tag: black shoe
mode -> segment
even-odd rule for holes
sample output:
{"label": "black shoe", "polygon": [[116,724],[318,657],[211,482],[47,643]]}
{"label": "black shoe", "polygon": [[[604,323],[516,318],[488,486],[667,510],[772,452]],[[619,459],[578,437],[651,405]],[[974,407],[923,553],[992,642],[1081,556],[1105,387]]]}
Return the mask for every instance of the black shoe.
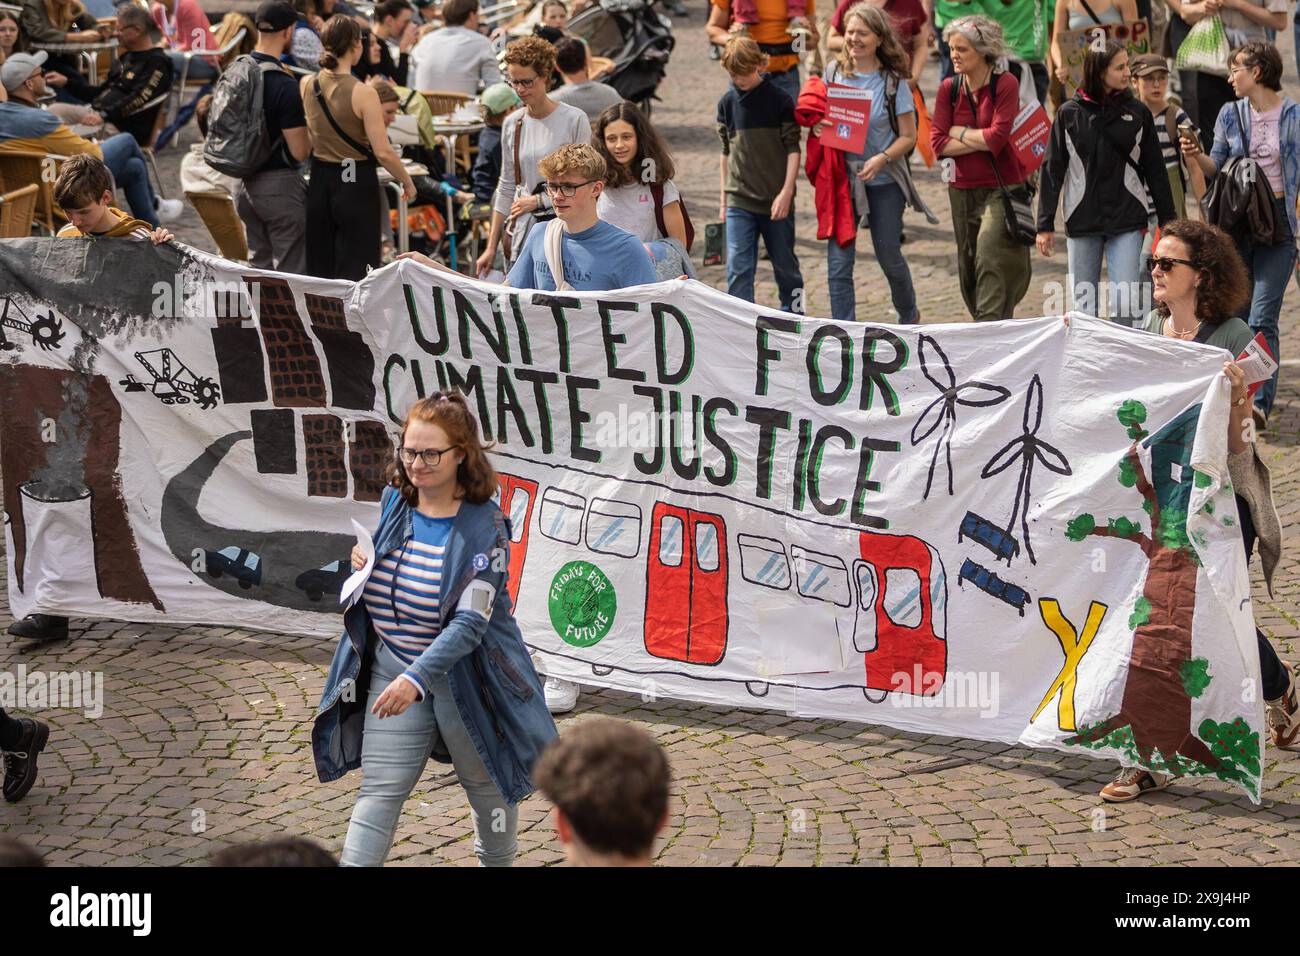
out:
{"label": "black shoe", "polygon": [[3,785],[4,798],[9,802],[17,802],[30,791],[37,778],[37,758],[46,745],[49,734],[49,725],[31,718],[17,718],[23,726],[23,735],[12,751],[2,751],[5,773]]}
{"label": "black shoe", "polygon": [[31,614],[21,620],[17,621],[8,628],[8,633],[15,637],[44,642],[68,639],[68,618],[42,614]]}

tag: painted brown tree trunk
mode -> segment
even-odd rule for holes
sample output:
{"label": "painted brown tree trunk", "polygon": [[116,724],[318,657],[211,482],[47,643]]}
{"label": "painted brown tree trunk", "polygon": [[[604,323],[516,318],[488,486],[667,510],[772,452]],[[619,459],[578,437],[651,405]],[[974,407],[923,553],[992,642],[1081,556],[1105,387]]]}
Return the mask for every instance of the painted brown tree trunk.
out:
{"label": "painted brown tree trunk", "polygon": [[1191,732],[1191,701],[1182,678],[1182,667],[1192,656],[1191,641],[1198,567],[1190,554],[1182,549],[1155,547],[1151,553],[1143,595],[1150,604],[1150,618],[1136,629],[1121,710],[1100,734],[1131,725],[1135,747],[1144,760],[1150,760],[1156,750],[1168,761],[1176,754],[1215,767],[1218,763],[1205,744]]}

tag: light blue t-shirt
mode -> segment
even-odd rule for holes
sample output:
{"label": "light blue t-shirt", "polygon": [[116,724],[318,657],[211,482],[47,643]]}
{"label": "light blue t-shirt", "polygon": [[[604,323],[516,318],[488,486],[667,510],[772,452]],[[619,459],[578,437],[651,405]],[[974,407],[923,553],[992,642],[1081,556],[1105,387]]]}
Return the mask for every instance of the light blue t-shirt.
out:
{"label": "light blue t-shirt", "polygon": [[[890,123],[888,109],[885,99],[886,77],[882,70],[871,73],[847,75],[837,70],[827,81],[870,91],[872,96],[870,117],[864,152],[847,158],[865,160],[886,149],[896,138]],[[900,80],[895,95],[896,113],[899,117],[915,111],[913,96],[910,85],[906,80]],[[880,184],[893,181],[888,172],[882,171],[869,184]]]}
{"label": "light blue t-shirt", "polygon": [[[565,280],[577,291],[603,291],[659,282],[649,253],[638,238],[626,231],[603,221],[598,221],[593,227],[578,233],[563,233],[561,247],[561,257]],[[511,287],[549,291],[556,291],[557,285],[546,260],[544,243],[547,223],[538,223],[530,230],[523,250],[508,274],[507,281]]]}

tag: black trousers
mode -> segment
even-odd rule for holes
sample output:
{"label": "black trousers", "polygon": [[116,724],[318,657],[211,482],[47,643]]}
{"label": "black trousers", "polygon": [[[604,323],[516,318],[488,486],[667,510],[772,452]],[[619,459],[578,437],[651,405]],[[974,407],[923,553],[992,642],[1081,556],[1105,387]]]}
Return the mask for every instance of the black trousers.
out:
{"label": "black trousers", "polygon": [[376,163],[372,161],[340,164],[325,163],[313,156],[306,202],[306,243],[307,273],[315,277],[355,280],[363,279],[369,267],[379,267],[381,254],[380,219],[380,199]]}
{"label": "black trousers", "polygon": [[22,727],[18,720],[0,708],[0,748],[15,746],[21,738]]}
{"label": "black trousers", "polygon": [[49,55],[44,65],[45,71],[61,73],[68,81],[62,91],[68,97],[87,104],[92,100],[96,88],[92,86],[82,72],[83,62],[79,56],[60,54]]}
{"label": "black trousers", "polygon": [[[1285,666],[1267,637],[1257,628],[1256,630],[1261,669],[1262,689],[1266,700],[1274,700],[1283,696],[1287,689],[1288,680]],[[1248,504],[1241,496],[1236,496],[1239,520],[1246,556],[1248,562],[1253,552],[1257,536]]]}
{"label": "black trousers", "polygon": [[1197,72],[1196,77],[1197,122],[1201,131],[1204,151],[1208,153],[1212,150],[1214,142],[1214,127],[1222,107],[1236,99],[1232,88],[1226,79],[1215,75]]}

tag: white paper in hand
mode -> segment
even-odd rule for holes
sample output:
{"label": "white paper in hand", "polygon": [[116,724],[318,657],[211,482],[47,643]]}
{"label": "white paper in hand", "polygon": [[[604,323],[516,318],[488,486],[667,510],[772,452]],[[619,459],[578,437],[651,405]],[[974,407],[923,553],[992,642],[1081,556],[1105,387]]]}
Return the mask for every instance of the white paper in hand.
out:
{"label": "white paper in hand", "polygon": [[1235,361],[1245,375],[1245,383],[1248,388],[1269,380],[1279,366],[1269,352],[1262,333],[1259,333],[1245,348]]}
{"label": "white paper in hand", "polygon": [[375,555],[374,544],[369,532],[360,524],[355,519],[351,523],[357,539],[357,544],[365,555],[366,562],[361,569],[355,571],[345,582],[341,590],[339,601],[343,603],[354,602],[375,564]]}

